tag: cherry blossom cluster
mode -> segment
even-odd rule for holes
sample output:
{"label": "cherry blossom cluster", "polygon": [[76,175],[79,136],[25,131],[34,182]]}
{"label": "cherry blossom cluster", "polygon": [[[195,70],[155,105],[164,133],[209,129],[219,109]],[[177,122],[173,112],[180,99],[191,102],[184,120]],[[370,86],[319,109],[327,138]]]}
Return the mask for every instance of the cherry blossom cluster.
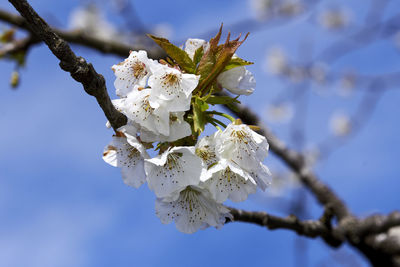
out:
{"label": "cherry blossom cluster", "polygon": [[[191,233],[209,226],[220,227],[228,220],[232,220],[229,209],[222,204],[228,199],[234,202],[240,202],[246,200],[249,194],[255,193],[258,187],[263,190],[268,186],[270,174],[268,168],[263,164],[268,152],[267,139],[253,131],[255,126],[248,126],[226,114],[208,110],[210,105],[238,103],[237,97],[221,96],[217,93],[224,88],[236,95],[249,95],[254,91],[255,78],[244,66],[252,63],[239,58],[234,52],[243,41],[237,39],[230,41],[229,36],[225,44],[218,44],[221,32],[208,42],[200,39],[188,39],[184,47],[176,47],[166,39],[150,36],[154,40],[167,52],[168,59],[157,61],[148,58],[146,51],[132,51],[127,59],[112,67],[116,77],[115,83],[116,93],[120,98],[112,101],[116,108],[128,117],[128,123],[117,130],[110,143],[104,148],[103,159],[110,165],[121,168],[123,181],[128,185],[137,188],[146,183],[156,196],[155,210],[162,223],[175,222],[177,229],[185,233]],[[217,131],[209,136],[203,136],[204,128],[208,123],[216,127]],[[217,116],[231,120],[228,125],[220,121]],[[156,154],[152,158],[149,154]]]}

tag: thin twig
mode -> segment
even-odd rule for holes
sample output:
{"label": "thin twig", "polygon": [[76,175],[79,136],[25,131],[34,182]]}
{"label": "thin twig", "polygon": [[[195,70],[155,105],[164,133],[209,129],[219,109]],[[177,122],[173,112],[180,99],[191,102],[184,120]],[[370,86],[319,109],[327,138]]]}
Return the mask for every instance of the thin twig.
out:
{"label": "thin twig", "polygon": [[[70,31],[65,31],[53,28],[52,27],[52,31],[57,35],[68,42],[89,47],[93,48],[98,51],[104,53],[109,54],[113,54],[118,55],[122,57],[127,57],[127,56],[131,50],[147,50],[149,57],[156,59],[163,58],[165,57],[165,53],[157,47],[150,49],[138,45],[134,45],[130,46],[117,41],[112,41],[90,36],[83,34],[80,30]],[[0,9],[0,20],[6,22],[10,24],[26,30],[31,31],[30,27],[24,18],[20,16],[12,14],[6,11]]]}

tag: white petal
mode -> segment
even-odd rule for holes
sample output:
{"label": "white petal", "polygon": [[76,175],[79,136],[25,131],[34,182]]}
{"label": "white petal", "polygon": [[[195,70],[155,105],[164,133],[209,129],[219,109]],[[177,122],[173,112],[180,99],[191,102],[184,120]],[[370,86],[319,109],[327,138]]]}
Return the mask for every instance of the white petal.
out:
{"label": "white petal", "polygon": [[251,94],[255,90],[256,82],[254,77],[251,72],[247,70],[244,66],[239,66],[226,71],[221,73],[217,78],[218,83],[229,91],[234,94],[241,95],[247,95]]}
{"label": "white petal", "polygon": [[193,59],[195,53],[197,49],[206,44],[206,41],[202,39],[194,39],[190,38],[186,41],[185,45],[185,49],[184,49],[187,54],[188,54],[191,59]]}
{"label": "white petal", "polygon": [[268,144],[265,138],[251,130],[247,125],[243,124],[239,125],[229,124],[225,130],[216,138],[216,150],[219,157],[235,163],[242,168],[250,172],[259,167],[259,163],[264,160],[268,153]]}
{"label": "white petal", "polygon": [[181,89],[187,97],[189,97],[194,89],[197,87],[199,80],[200,76],[199,75],[189,74],[182,74],[182,78],[181,85],[182,89]]}
{"label": "white petal", "polygon": [[[138,142],[134,145],[138,148],[136,148],[128,143],[126,137],[118,136],[113,136],[113,138],[109,145],[105,149],[103,155],[104,161],[115,167],[120,167],[123,179],[126,184],[133,187],[137,188],[141,185],[146,181],[144,170],[144,158],[148,157],[147,153],[142,145]],[[134,137],[130,137],[132,143],[134,141]]]}
{"label": "white petal", "polygon": [[154,158],[145,160],[145,170],[147,177],[149,188],[154,191],[157,197],[162,198],[170,196],[177,193],[182,189],[189,185],[199,185],[202,168],[201,161],[194,153],[194,147],[173,147],[175,148],[169,149],[162,154]]}
{"label": "white petal", "polygon": [[[247,173],[245,176],[243,171],[237,168],[232,168],[232,166],[227,165],[219,171],[214,173],[211,178],[207,180],[204,184],[205,187],[209,189],[213,197],[217,202],[221,203],[229,198],[231,200],[235,202],[240,202],[246,200],[249,194],[255,193],[257,187],[256,183]],[[235,171],[239,170],[239,172]]]}
{"label": "white petal", "polygon": [[141,130],[140,135],[141,140],[145,142],[172,142],[191,135],[192,134],[190,124],[186,122],[183,118],[183,111],[178,113],[172,113],[170,116],[170,132],[168,136],[163,135],[159,134],[143,129]]}
{"label": "white petal", "polygon": [[117,77],[114,83],[116,90],[116,94],[121,97],[127,96],[134,88],[136,86],[145,87],[147,80],[151,73],[150,66],[154,64],[153,60],[147,58],[147,52],[142,50],[140,51],[132,51],[127,59],[122,62],[118,64],[113,66],[112,69]]}
{"label": "white petal", "polygon": [[268,168],[268,167],[261,163],[260,163],[259,167],[251,173],[252,177],[256,180],[257,184],[261,189],[261,190],[265,191],[265,190],[271,183],[271,174]]}
{"label": "white petal", "polygon": [[197,76],[193,74],[183,74],[178,70],[164,65],[156,70],[153,74],[149,79],[148,83],[152,90],[152,97],[158,98],[164,100],[170,100],[181,97],[183,93],[187,99],[191,93],[196,87],[200,76]]}
{"label": "white petal", "polygon": [[169,112],[162,106],[156,109],[150,106],[149,98],[151,89],[145,89],[130,94],[124,99],[123,106],[121,110],[127,117],[148,130],[153,132],[158,133],[165,135],[169,135]]}
{"label": "white petal", "polygon": [[157,199],[156,204],[156,214],[160,219],[162,223],[170,223],[173,219],[178,230],[185,233],[194,233],[199,229],[203,229],[209,226],[221,227],[227,218],[232,218],[228,209],[213,200],[205,190],[199,188],[189,187],[180,192],[178,199],[175,201],[165,202],[161,199]]}
{"label": "white petal", "polygon": [[242,95],[249,95],[253,93],[255,89],[256,85],[256,81],[253,75],[250,71],[246,70],[245,74],[241,80],[238,87],[235,89],[239,89],[234,91],[230,90],[230,92],[235,94]]}

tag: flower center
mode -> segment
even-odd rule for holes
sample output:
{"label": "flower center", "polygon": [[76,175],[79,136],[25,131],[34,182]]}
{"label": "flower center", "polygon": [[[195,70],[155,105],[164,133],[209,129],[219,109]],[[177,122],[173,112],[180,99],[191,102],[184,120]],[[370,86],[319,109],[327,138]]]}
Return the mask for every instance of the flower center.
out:
{"label": "flower center", "polygon": [[249,137],[247,133],[245,131],[241,130],[236,130],[238,131],[232,131],[230,135],[236,140],[234,141],[244,142],[242,143],[248,144],[248,141]]}
{"label": "flower center", "polygon": [[127,149],[128,155],[127,154],[128,158],[133,159],[131,158],[136,158],[140,156],[140,152],[134,147],[133,147],[128,144],[126,144],[127,147],[126,151]]}
{"label": "flower center", "polygon": [[137,61],[131,66],[133,73],[134,77],[137,79],[144,77],[146,74],[147,76],[147,71],[144,63],[140,62],[141,61]]}
{"label": "flower center", "polygon": [[184,207],[188,207],[190,212],[193,212],[193,209],[197,209],[198,207],[197,199],[200,192],[197,191],[192,189],[191,187],[187,187],[186,189],[181,192],[181,205]]}
{"label": "flower center", "polygon": [[171,73],[167,73],[169,74],[166,74],[162,77],[163,81],[162,83],[166,86],[176,86],[180,84],[180,78],[177,74]]}
{"label": "flower center", "polygon": [[147,113],[152,113],[154,110],[155,109],[150,106],[149,98],[149,95],[147,95],[147,96],[143,98],[142,103],[142,109]]}
{"label": "flower center", "polygon": [[210,167],[216,162],[216,155],[214,151],[212,151],[208,145],[205,145],[205,146],[197,148],[196,148],[195,152],[197,156],[199,156],[205,163],[206,161],[207,166]]}
{"label": "flower center", "polygon": [[175,169],[180,169],[181,167],[180,162],[180,158],[181,158],[183,154],[178,152],[179,153],[172,153],[168,154],[166,164],[165,166],[170,170]]}

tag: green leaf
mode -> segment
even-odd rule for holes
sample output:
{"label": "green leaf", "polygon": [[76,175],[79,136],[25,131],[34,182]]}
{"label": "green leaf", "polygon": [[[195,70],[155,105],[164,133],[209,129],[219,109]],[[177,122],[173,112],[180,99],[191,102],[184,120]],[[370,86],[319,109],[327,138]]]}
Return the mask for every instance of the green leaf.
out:
{"label": "green leaf", "polygon": [[238,107],[235,103],[229,103],[224,105],[227,107],[232,111],[236,113],[239,113],[240,111]]}
{"label": "green leaf", "polygon": [[253,62],[247,61],[242,59],[238,57],[233,57],[235,58],[231,58],[231,59],[227,65],[225,67],[223,71],[227,71],[228,70],[236,67],[250,65],[254,64]]}
{"label": "green leaf", "polygon": [[220,96],[210,95],[206,100],[207,103],[212,105],[221,104],[225,105],[231,103],[240,103],[240,101],[236,99],[238,97],[234,98],[227,96]]}
{"label": "green leaf", "polygon": [[148,34],[148,36],[160,46],[168,55],[170,57],[180,66],[182,70],[186,71],[188,73],[194,73],[195,71],[196,66],[191,59],[187,53],[183,50],[171,43],[167,39]]}
{"label": "green leaf", "polygon": [[193,59],[194,64],[197,66],[199,63],[204,53],[203,46],[202,46],[198,48],[195,52]]}
{"label": "green leaf", "polygon": [[208,108],[209,107],[207,103],[199,98],[195,98],[195,101],[192,103],[193,107],[193,120],[194,130],[197,135],[199,135],[203,130],[204,132],[205,125],[207,122],[207,115],[205,112]]}

